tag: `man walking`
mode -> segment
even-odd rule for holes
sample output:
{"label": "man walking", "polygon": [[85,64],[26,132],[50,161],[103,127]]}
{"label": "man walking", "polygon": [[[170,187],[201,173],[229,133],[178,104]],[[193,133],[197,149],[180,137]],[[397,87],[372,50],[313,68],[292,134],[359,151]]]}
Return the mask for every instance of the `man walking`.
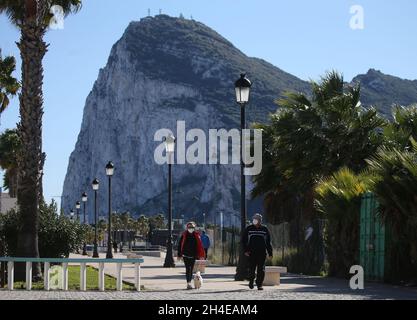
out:
{"label": "man walking", "polygon": [[242,241],[245,248],[245,255],[249,257],[249,288],[254,289],[255,273],[256,270],[256,283],[258,290],[263,290],[263,283],[265,275],[265,268],[266,254],[268,254],[271,259],[273,257],[273,253],[270,234],[268,228],[262,224],[262,215],[256,213],[253,217],[253,224],[247,227],[243,235]]}

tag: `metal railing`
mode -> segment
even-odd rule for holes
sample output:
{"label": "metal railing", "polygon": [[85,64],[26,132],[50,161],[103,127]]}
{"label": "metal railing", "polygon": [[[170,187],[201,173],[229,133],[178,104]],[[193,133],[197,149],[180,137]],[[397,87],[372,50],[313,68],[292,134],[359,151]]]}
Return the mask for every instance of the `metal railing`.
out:
{"label": "metal railing", "polygon": [[132,246],[131,251],[166,251],[166,247],[161,246],[157,245],[147,245],[145,246]]}
{"label": "metal railing", "polygon": [[32,290],[32,263],[44,263],[44,290],[49,291],[50,289],[50,270],[51,264],[62,264],[63,271],[62,276],[63,290],[68,292],[68,264],[80,264],[80,291],[87,291],[87,264],[98,263],[99,267],[98,272],[99,291],[105,291],[105,279],[104,266],[106,263],[117,264],[116,281],[116,291],[122,291],[123,287],[123,264],[135,264],[135,287],[136,291],[140,291],[141,287],[141,281],[140,277],[141,265],[144,261],[144,258],[128,259],[112,259],[90,258],[68,258],[70,259],[60,258],[53,259],[45,258],[26,258],[0,257],[0,262],[7,262],[8,277],[7,286],[8,290],[14,290],[14,263],[26,263],[26,290]]}

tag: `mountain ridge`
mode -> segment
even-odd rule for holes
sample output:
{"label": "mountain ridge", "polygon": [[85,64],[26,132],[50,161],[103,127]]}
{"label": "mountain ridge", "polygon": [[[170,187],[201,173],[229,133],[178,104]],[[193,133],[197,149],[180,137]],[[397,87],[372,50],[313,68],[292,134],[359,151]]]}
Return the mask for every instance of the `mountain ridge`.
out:
{"label": "mountain ridge", "polygon": [[391,110],[393,105],[397,105],[408,106],[417,103],[417,80],[410,80],[387,74],[375,69],[371,68],[367,73],[358,75],[352,79],[352,84],[361,84],[361,99],[363,104],[367,106],[375,106],[380,113],[386,117],[391,118]]}

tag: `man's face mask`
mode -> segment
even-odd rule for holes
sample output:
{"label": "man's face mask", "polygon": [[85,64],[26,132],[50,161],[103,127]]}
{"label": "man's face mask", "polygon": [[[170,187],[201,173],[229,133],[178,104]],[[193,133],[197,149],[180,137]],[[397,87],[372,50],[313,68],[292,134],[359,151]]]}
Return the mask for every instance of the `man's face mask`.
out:
{"label": "man's face mask", "polygon": [[188,231],[189,233],[193,233],[194,231],[194,229],[193,228],[189,228]]}
{"label": "man's face mask", "polygon": [[259,224],[259,220],[255,219],[253,219],[253,225],[258,225]]}

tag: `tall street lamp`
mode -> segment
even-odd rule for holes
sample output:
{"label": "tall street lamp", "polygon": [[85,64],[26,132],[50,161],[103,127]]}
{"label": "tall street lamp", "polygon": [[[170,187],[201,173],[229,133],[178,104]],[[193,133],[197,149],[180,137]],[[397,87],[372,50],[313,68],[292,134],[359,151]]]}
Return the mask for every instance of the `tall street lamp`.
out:
{"label": "tall street lamp", "polygon": [[242,235],[246,228],[247,213],[246,212],[246,184],[244,172],[245,166],[243,159],[243,153],[245,144],[243,131],[246,127],[246,123],[245,110],[246,106],[249,101],[250,94],[250,90],[252,85],[251,81],[245,76],[247,75],[242,73],[240,77],[235,83],[236,100],[240,107],[241,113],[241,129],[240,133],[241,141],[241,232],[240,251],[240,255],[235,277],[235,281],[244,281],[247,277],[247,267],[246,258],[244,252],[244,246],[242,242]]}
{"label": "tall street lamp", "polygon": [[93,187],[95,197],[94,202],[94,218],[95,224],[94,228],[95,230],[94,241],[94,245],[93,258],[99,258],[98,250],[97,233],[97,192],[99,188],[99,180],[96,178],[95,178],[92,183],[92,189]]}
{"label": "tall street lamp", "polygon": [[[80,201],[77,201],[76,204],[76,220],[78,224],[80,221],[80,209],[81,205]],[[79,253],[79,248],[77,245],[76,252],[78,255]]]}
{"label": "tall street lamp", "polygon": [[77,217],[77,221],[80,221],[80,209],[81,205],[80,201],[77,201],[76,203]]}
{"label": "tall street lamp", "polygon": [[[83,203],[83,223],[85,226],[86,222],[86,203],[88,199],[87,193],[85,192],[84,192],[81,197],[81,199]],[[86,256],[87,254],[86,246],[86,242],[84,238],[83,249],[82,255]]]}
{"label": "tall street lamp", "polygon": [[112,211],[111,200],[111,179],[114,173],[114,166],[112,162],[109,162],[106,166],[106,174],[108,177],[108,211],[108,234],[107,247],[107,251],[106,258],[108,259],[112,259],[113,257],[112,249],[111,230],[111,220],[112,216],[111,211]]}
{"label": "tall street lamp", "polygon": [[168,225],[169,233],[167,241],[167,251],[164,264],[164,267],[169,268],[175,267],[173,256],[172,231],[172,169],[173,157],[175,150],[175,144],[176,140],[174,136],[171,134],[165,138],[166,153],[168,157]]}

